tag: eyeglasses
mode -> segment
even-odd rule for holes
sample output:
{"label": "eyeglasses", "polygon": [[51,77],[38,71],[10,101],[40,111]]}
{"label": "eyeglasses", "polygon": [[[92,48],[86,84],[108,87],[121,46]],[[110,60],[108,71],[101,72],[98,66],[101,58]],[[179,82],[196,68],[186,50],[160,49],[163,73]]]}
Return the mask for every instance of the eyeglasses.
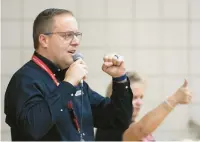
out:
{"label": "eyeglasses", "polygon": [[48,35],[57,34],[65,40],[67,41],[71,41],[75,38],[73,37],[76,36],[76,38],[80,41],[82,37],[82,33],[81,32],[77,32],[70,31],[66,32],[50,32],[44,33],[44,35]]}

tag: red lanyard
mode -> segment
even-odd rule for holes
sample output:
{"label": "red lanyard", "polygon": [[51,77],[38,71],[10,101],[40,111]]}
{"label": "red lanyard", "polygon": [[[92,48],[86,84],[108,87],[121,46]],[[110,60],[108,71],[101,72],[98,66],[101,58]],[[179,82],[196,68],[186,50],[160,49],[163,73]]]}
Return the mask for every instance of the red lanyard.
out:
{"label": "red lanyard", "polygon": [[72,101],[69,101],[67,105],[68,108],[70,112],[71,117],[75,126],[79,133],[80,133],[80,128],[77,117],[73,108],[73,106]]}
{"label": "red lanyard", "polygon": [[[33,61],[44,70],[48,73],[57,86],[59,85],[59,83],[56,78],[52,72],[43,61],[38,58],[37,56],[33,55],[32,58]],[[77,116],[76,117],[75,113],[73,109],[73,106],[71,101],[69,101],[67,105],[68,109],[69,109],[71,114],[70,114],[74,123],[75,126],[79,133],[80,133],[80,125],[79,127]]]}
{"label": "red lanyard", "polygon": [[56,78],[52,72],[43,61],[38,58],[37,56],[33,55],[32,58],[33,61],[44,70],[48,73],[54,82],[58,87],[59,83]]}

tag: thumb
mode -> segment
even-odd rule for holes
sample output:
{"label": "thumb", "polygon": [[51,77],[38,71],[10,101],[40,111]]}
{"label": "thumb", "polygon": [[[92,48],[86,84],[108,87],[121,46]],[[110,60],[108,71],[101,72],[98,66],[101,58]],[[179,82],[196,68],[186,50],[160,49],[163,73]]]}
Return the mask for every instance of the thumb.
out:
{"label": "thumb", "polygon": [[188,83],[186,79],[184,80],[184,84],[181,86],[185,88],[188,86]]}

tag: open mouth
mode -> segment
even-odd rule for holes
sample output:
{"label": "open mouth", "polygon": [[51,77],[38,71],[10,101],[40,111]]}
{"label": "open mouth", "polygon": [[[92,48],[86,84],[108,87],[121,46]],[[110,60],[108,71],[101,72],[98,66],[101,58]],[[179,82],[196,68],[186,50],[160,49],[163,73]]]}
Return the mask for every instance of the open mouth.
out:
{"label": "open mouth", "polygon": [[68,53],[73,54],[75,54],[76,50],[72,50],[68,51]]}

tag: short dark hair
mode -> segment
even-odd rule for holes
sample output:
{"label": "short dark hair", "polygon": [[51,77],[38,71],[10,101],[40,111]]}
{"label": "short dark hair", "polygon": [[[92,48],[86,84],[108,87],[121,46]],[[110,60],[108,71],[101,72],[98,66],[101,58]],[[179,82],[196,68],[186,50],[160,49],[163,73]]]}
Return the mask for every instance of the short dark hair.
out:
{"label": "short dark hair", "polygon": [[53,24],[53,18],[58,15],[65,14],[71,14],[69,15],[73,16],[73,13],[71,11],[63,9],[54,8],[50,8],[45,10],[40,13],[39,14],[34,21],[33,26],[33,36],[34,48],[37,49],[39,44],[39,35],[43,33],[50,32],[52,30]]}

